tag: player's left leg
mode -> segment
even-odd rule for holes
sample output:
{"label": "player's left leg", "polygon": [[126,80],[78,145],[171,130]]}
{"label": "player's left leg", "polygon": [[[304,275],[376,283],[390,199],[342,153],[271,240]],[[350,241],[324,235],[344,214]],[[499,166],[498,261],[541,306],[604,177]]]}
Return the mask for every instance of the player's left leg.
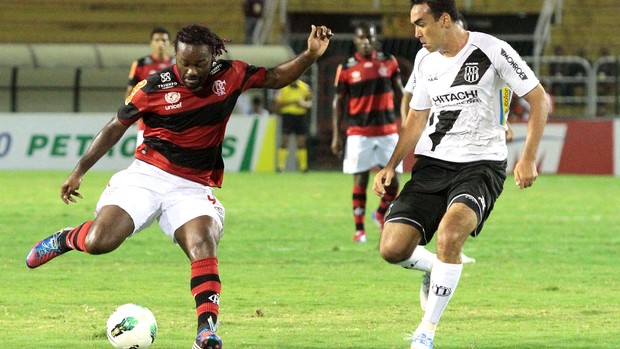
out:
{"label": "player's left leg", "polygon": [[162,205],[162,212],[159,223],[163,231],[174,239],[184,251],[191,263],[191,275],[190,288],[196,304],[197,326],[197,336],[194,341],[193,348],[198,349],[221,349],[221,339],[214,333],[217,332],[221,286],[218,267],[217,248],[223,232],[224,216],[224,208],[213,194],[212,189],[179,178],[177,186],[171,189]]}
{"label": "player's left leg", "polygon": [[222,345],[221,339],[215,334],[217,330],[217,320],[219,313],[219,301],[221,289],[221,283],[218,268],[217,248],[221,229],[219,223],[210,216],[201,216],[191,220],[177,229],[174,235],[176,240],[191,261],[191,291],[195,299],[198,327],[196,339],[193,346],[194,349],[219,349]]}

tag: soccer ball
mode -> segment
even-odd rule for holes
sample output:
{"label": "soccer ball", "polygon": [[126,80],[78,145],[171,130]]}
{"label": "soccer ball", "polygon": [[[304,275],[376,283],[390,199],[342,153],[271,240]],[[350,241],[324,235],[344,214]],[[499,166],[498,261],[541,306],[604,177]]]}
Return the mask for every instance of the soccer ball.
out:
{"label": "soccer ball", "polygon": [[142,349],[150,347],[156,338],[157,330],[157,326],[155,318],[151,311],[145,307],[137,304],[125,304],[118,307],[110,316],[107,321],[107,336],[111,344],[118,349]]}

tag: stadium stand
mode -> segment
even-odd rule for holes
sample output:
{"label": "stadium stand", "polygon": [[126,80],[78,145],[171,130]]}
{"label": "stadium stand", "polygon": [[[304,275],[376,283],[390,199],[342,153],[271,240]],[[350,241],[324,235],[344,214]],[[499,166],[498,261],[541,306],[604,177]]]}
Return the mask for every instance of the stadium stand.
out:
{"label": "stadium stand", "polygon": [[20,67],[17,74],[16,85],[16,102],[15,111],[20,112],[67,112],[76,111],[76,102],[75,98],[76,88],[75,80],[76,76],[75,72],[77,68],[71,67],[37,68],[27,67]]}
{"label": "stadium stand", "polygon": [[251,64],[258,66],[272,67],[286,60],[288,60],[294,57],[294,53],[291,48],[287,46],[277,45],[245,46],[247,45],[227,45],[227,52],[221,57],[224,59],[233,59],[242,60]]}
{"label": "stadium stand", "polygon": [[115,112],[124,102],[124,96],[128,80],[128,69],[112,67],[106,68],[82,68],[78,71],[79,77],[78,101],[79,103],[78,109],[82,112]]}
{"label": "stadium stand", "polygon": [[23,44],[5,43],[1,44],[0,57],[0,66],[6,67],[21,66],[25,66],[34,67],[35,65],[34,55],[29,44]]}
{"label": "stadium stand", "polygon": [[12,104],[13,106],[12,99],[13,94],[11,89],[14,85],[13,80],[14,75],[17,70],[17,67],[6,66],[0,65],[0,112],[12,112],[11,108]]}
{"label": "stadium stand", "polygon": [[[0,99],[3,112],[99,112],[116,111],[123,101],[124,94],[128,81],[129,70],[133,60],[150,52],[148,45],[140,44],[28,44],[0,44],[0,57],[11,55],[17,62],[29,62],[21,65],[11,64],[11,60],[2,58],[0,66]],[[220,58],[227,59],[240,59],[258,66],[273,66],[294,56],[293,50],[289,46],[271,45],[260,46],[230,45]],[[6,54],[15,47],[19,49]],[[17,78],[13,79],[15,73]]]}
{"label": "stadium stand", "polygon": [[[85,0],[53,0],[43,1],[4,0],[0,4],[3,20],[0,24],[0,64],[3,74],[0,86],[0,99],[3,103],[2,110],[20,110],[10,103],[15,100],[22,104],[22,97],[16,98],[14,86],[10,86],[13,67],[36,67],[68,66],[75,68],[119,69],[118,76],[127,74],[131,61],[149,52],[148,46],[143,44],[146,36],[152,26],[163,25],[174,33],[180,26],[191,23],[207,24],[223,38],[230,39],[229,52],[223,56],[246,60],[257,65],[271,65],[279,60],[261,52],[261,48],[236,45],[243,42],[243,25],[229,25],[233,23],[243,23],[243,14],[237,2],[213,1],[206,7],[203,0],[186,0],[181,7],[166,0],[137,0],[130,2],[119,0],[96,2]],[[607,66],[618,63],[615,55],[620,47],[620,24],[615,17],[617,0],[562,0],[562,11],[554,17],[550,40],[544,51],[549,61],[560,62],[566,59],[554,59],[553,46],[560,45],[566,48],[564,55],[574,58],[584,51],[593,72],[604,65],[597,53],[604,46],[613,54],[605,58]],[[285,14],[275,13],[278,19],[314,16],[318,20],[337,14],[361,19],[368,15],[376,17],[383,30],[382,42],[385,50],[406,59],[411,52],[401,50],[411,38],[411,30],[408,20],[408,2],[404,6],[402,0],[286,0]],[[597,84],[603,78],[606,85],[604,102],[619,104],[615,77],[606,75],[597,82],[594,76],[549,76],[551,83],[564,82],[575,85],[575,95],[557,96],[557,116],[595,116],[594,108],[601,103],[592,93],[602,89]],[[507,14],[535,15],[546,1],[514,0],[508,2],[501,0],[456,0],[459,6],[466,16],[499,16]],[[303,49],[308,25],[304,24],[302,33],[288,32],[296,24],[274,20],[273,33],[268,42],[279,43],[289,39],[293,53]],[[343,29],[336,32],[334,43],[330,48],[331,52],[341,47],[336,44],[339,38],[346,42],[350,33]],[[94,107],[95,97],[88,102],[77,103],[77,109]],[[80,96],[89,96],[92,86],[75,92]],[[121,80],[114,74],[100,73],[102,78],[109,75],[112,82]],[[542,65],[541,78],[548,74],[548,66]],[[106,93],[113,94],[111,86]],[[18,90],[23,97],[24,88]],[[584,108],[584,100],[590,105]],[[264,46],[269,50],[274,47]]]}
{"label": "stadium stand", "polygon": [[94,48],[101,64],[99,68],[121,68],[126,70],[125,73],[127,79],[129,71],[133,60],[151,53],[151,47],[147,44],[97,44]]}
{"label": "stadium stand", "polygon": [[63,44],[60,50],[58,44],[31,44],[30,48],[33,54],[35,63],[35,67],[94,67],[101,66],[94,47],[94,44]]}

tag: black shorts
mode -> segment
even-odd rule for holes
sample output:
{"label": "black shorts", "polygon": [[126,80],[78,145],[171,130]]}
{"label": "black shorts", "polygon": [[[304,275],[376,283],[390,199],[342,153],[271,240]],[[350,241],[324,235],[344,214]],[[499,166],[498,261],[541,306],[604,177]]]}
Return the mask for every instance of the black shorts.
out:
{"label": "black shorts", "polygon": [[422,233],[421,246],[429,243],[434,235],[442,218],[450,205],[457,202],[465,204],[474,210],[478,217],[478,225],[470,234],[475,237],[481,232],[484,222],[488,217],[493,208],[495,202],[503,190],[504,182],[506,178],[507,161],[480,161],[465,163],[456,163],[420,156],[413,167],[411,179],[407,182],[388,210],[385,222],[397,222],[411,225]]}
{"label": "black shorts", "polygon": [[306,115],[282,114],[282,122],[281,126],[282,130],[282,134],[289,135],[287,134],[304,135],[307,133],[306,119]]}

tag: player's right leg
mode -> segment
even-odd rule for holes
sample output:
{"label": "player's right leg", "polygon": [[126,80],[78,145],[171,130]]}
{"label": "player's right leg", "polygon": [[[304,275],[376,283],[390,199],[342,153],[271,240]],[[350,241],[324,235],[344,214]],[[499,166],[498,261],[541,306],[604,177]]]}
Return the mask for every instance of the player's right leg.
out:
{"label": "player's right leg", "polygon": [[65,228],[38,242],[31,250],[26,259],[26,263],[29,268],[36,268],[65,253],[72,250],[76,250],[92,254],[100,254],[110,252],[118,247],[133,231],[133,221],[126,212],[116,206],[105,206],[99,212],[95,221],[88,221],[75,228]]}

